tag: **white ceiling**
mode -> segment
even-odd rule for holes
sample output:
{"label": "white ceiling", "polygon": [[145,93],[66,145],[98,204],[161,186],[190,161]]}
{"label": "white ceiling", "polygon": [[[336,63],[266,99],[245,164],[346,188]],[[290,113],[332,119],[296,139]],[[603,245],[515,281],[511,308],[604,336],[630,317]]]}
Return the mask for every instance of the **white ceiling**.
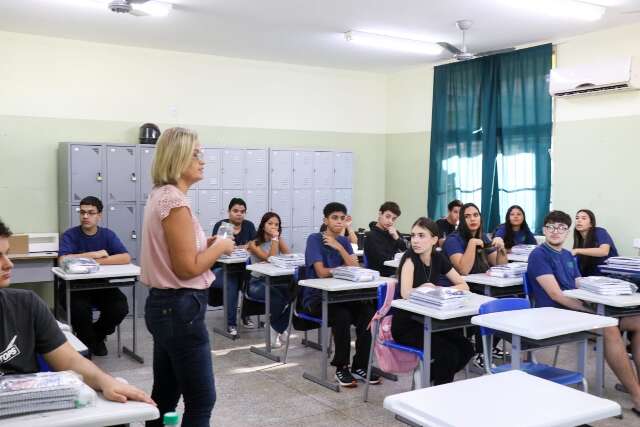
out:
{"label": "white ceiling", "polygon": [[446,59],[447,53],[437,57],[375,50],[346,43],[342,34],[350,29],[399,35],[431,41],[446,41],[459,46],[461,35],[454,25],[457,19],[470,19],[475,22],[467,37],[467,44],[472,52],[491,50],[541,41],[557,40],[579,34],[640,21],[640,0],[590,0],[594,3],[611,4],[602,20],[595,22],[584,22],[567,18],[556,18],[524,12],[510,5],[519,0],[167,0],[175,6],[169,17],[159,18],[118,15],[107,10],[78,5],[82,0],[0,0],[0,30],[117,44],[211,54],[225,56],[328,67],[384,72]]}

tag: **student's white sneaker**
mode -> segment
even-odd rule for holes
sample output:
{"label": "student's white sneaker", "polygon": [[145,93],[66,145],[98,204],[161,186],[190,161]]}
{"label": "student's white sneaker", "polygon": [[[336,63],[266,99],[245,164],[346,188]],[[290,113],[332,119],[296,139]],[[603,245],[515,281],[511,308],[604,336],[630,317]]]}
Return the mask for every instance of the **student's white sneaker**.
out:
{"label": "student's white sneaker", "polygon": [[418,368],[416,368],[413,373],[413,377],[414,387],[415,390],[423,388],[422,387],[422,383],[420,369]]}
{"label": "student's white sneaker", "polygon": [[279,334],[273,329],[271,329],[270,332],[271,347],[274,348],[279,348],[283,345],[282,344],[280,340],[280,334]]}

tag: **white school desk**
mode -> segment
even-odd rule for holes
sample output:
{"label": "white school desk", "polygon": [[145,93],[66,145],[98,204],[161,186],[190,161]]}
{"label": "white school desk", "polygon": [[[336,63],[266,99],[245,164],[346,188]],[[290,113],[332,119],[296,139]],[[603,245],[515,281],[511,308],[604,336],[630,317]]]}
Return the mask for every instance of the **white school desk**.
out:
{"label": "white school desk", "polygon": [[214,332],[233,340],[237,339],[238,335],[232,335],[228,333],[228,313],[227,300],[228,274],[238,274],[244,271],[247,259],[243,258],[219,258],[215,263],[221,265],[223,272],[223,288],[222,286],[223,293],[222,297],[223,301],[223,308],[224,328],[213,327]]}
{"label": "white school desk", "polygon": [[55,266],[58,256],[58,252],[42,252],[38,253],[18,254],[9,253],[8,257],[14,264],[11,282],[15,284],[28,283],[51,282],[53,279],[51,268]]}
{"label": "white school desk", "polygon": [[[620,318],[628,316],[640,315],[640,293],[636,293],[632,295],[623,295],[619,296],[601,295],[581,289],[563,290],[564,294],[570,297],[596,304],[596,313],[599,315]],[[595,392],[602,397],[604,389],[604,341],[602,335],[599,335],[596,340],[596,355],[597,359]]]}
{"label": "white school desk", "polygon": [[529,340],[535,345],[555,345],[561,342],[544,342],[545,339],[560,338],[563,342],[580,341],[577,363],[579,371],[584,375],[585,371],[586,357],[587,336],[577,333],[618,325],[618,320],[614,318],[552,307],[543,307],[517,310],[497,312],[475,316],[471,320],[472,324],[490,328],[497,331],[508,333],[512,335],[511,346],[512,350],[511,365],[512,369],[520,369],[521,363],[521,337]]}
{"label": "white school desk", "polygon": [[[117,287],[132,287],[132,316],[133,345],[132,350],[123,345],[122,352],[140,363],[144,363],[144,359],[136,353],[137,347],[136,283],[140,274],[140,267],[133,264],[126,264],[124,265],[109,265],[101,266],[97,272],[88,274],[70,274],[66,273],[59,267],[51,268],[54,275],[54,285],[57,289],[62,281],[65,285],[65,306],[67,317],[67,324],[71,326],[70,293],[73,291],[103,289]],[[118,341],[118,349],[121,347]]]}
{"label": "white school desk", "polygon": [[394,259],[385,261],[384,262],[383,264],[386,266],[396,268],[396,270],[399,266],[400,262],[399,258],[397,261],[394,257]]}
{"label": "white school desk", "polygon": [[475,427],[480,426],[503,427],[565,427],[581,425],[620,415],[622,410],[618,403],[598,397],[518,371],[509,371],[492,375],[487,375],[424,389],[387,396],[384,400],[383,407],[396,414],[396,418],[410,425],[437,427]]}
{"label": "white school desk", "polygon": [[494,277],[484,273],[476,273],[463,276],[463,279],[469,284],[483,285],[483,293],[488,296],[493,296],[495,297],[505,295],[521,294],[523,291],[522,287],[523,285],[523,277],[513,278]]}
{"label": "white school desk", "polygon": [[528,262],[528,260],[529,256],[527,255],[508,253],[507,258],[509,262]]}
{"label": "white school desk", "polygon": [[259,274],[265,277],[265,325],[264,329],[265,335],[265,350],[252,346],[250,347],[250,351],[268,358],[276,362],[281,362],[280,356],[274,355],[271,351],[270,326],[271,325],[270,296],[270,288],[272,284],[272,278],[291,278],[295,272],[295,268],[281,268],[267,262],[252,264],[247,265],[245,269]]}
{"label": "white school desk", "polygon": [[638,284],[640,283],[640,271],[616,266],[609,266],[608,264],[598,265],[598,270],[603,274],[621,278]]}
{"label": "white school desk", "polygon": [[463,307],[451,310],[442,310],[415,303],[405,299],[397,299],[392,302],[392,307],[410,312],[416,315],[416,320],[421,320],[423,324],[423,337],[424,367],[421,380],[423,387],[429,387],[431,382],[431,356],[432,352],[431,341],[432,334],[439,331],[455,329],[470,326],[470,318],[478,313],[479,307],[485,303],[494,300],[492,297],[471,293],[469,298]]}
{"label": "white school desk", "polygon": [[380,279],[369,282],[355,282],[333,278],[307,279],[299,281],[298,285],[312,288],[320,290],[322,295],[321,334],[321,346],[322,356],[320,377],[304,372],[303,377],[311,381],[335,391],[340,392],[339,385],[334,382],[329,382],[327,373],[328,357],[328,304],[335,303],[353,301],[359,301],[375,299],[377,296],[377,287],[385,283],[391,279],[382,277]]}

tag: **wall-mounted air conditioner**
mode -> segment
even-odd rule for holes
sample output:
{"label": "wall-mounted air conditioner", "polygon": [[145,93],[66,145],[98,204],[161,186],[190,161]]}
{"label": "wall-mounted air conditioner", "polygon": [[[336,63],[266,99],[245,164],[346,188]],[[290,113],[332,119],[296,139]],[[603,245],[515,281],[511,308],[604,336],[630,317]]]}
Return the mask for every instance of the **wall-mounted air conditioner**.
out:
{"label": "wall-mounted air conditioner", "polygon": [[552,96],[570,96],[603,93],[603,92],[640,89],[640,63],[637,58],[629,57],[605,59],[597,63],[587,64],[570,67],[563,67],[551,69],[549,91]]}

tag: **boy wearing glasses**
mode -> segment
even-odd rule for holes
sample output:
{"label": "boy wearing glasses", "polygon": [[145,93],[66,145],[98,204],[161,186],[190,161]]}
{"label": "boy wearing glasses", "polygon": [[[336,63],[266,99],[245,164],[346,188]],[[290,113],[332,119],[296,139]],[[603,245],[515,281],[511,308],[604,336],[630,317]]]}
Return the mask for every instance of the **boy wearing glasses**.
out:
{"label": "boy wearing glasses", "polygon": [[[112,334],[128,313],[128,305],[126,297],[118,288],[110,288],[97,290],[79,291],[71,292],[70,308],[73,328],[79,338],[90,350],[93,355],[105,357],[108,353],[104,341],[107,335]],[[102,217],[103,204],[97,197],[89,196],[80,201],[80,225],[66,230],[62,237],[59,249],[59,262],[66,258],[92,258],[102,265],[128,264],[131,259],[126,248],[114,232],[98,225]],[[100,318],[94,323],[92,312],[94,306],[100,311]]]}
{"label": "boy wearing glasses", "polygon": [[[581,301],[564,295],[562,291],[576,288],[575,279],[580,276],[577,264],[570,251],[562,248],[572,221],[569,215],[561,211],[551,211],[544,219],[544,227],[545,243],[537,247],[531,254],[528,261],[527,276],[533,295],[534,307],[554,307],[589,312],[593,312]],[[640,322],[640,316],[628,316],[620,319],[619,327],[609,327],[603,329],[605,345],[605,357],[609,365],[621,382],[630,393],[633,404],[632,411],[640,417],[640,384],[629,360],[620,331],[627,331],[634,332],[632,343],[633,358],[638,372],[640,372]]]}

